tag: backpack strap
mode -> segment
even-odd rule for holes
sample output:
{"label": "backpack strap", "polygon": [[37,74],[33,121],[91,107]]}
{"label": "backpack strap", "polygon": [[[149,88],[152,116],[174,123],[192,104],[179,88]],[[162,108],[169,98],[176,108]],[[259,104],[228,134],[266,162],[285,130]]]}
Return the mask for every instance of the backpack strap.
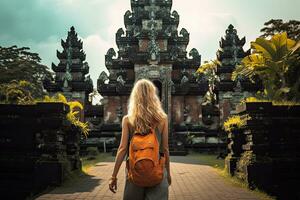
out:
{"label": "backpack strap", "polygon": [[127,150],[126,161],[129,157],[129,147],[132,136],[131,129],[127,129],[129,130],[128,133],[128,141]]}
{"label": "backpack strap", "polygon": [[163,152],[162,145],[162,135],[163,134],[159,133],[159,130],[157,126],[155,129],[156,136],[158,140],[159,144],[159,152],[162,153]]}

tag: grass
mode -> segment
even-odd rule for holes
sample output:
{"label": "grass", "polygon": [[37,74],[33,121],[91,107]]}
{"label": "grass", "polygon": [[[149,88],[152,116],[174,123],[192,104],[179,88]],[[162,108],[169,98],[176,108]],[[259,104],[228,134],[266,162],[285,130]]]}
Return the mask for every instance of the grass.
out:
{"label": "grass", "polygon": [[191,151],[193,152],[188,152],[190,153],[186,156],[189,157],[192,159],[196,159],[195,160],[200,163],[198,164],[205,165],[212,166],[212,167],[220,169],[224,169],[224,159],[217,159],[218,154],[208,153],[199,153],[195,152]]}
{"label": "grass", "polygon": [[217,171],[216,172],[229,183],[237,187],[244,188],[255,194],[262,200],[276,200],[276,198],[270,196],[266,193],[258,189],[250,190],[247,184],[248,183],[246,183],[235,177],[233,177],[230,175],[229,174],[225,168],[221,169],[219,168],[215,170]]}
{"label": "grass", "polygon": [[225,163],[224,159],[217,159],[218,154],[210,153],[206,153],[188,152],[190,153],[186,156],[198,163],[202,165],[207,165],[212,167],[215,168],[216,172],[228,183],[234,185],[232,186],[243,188],[247,190],[252,192],[261,199],[264,200],[275,200],[275,198],[270,196],[264,192],[260,190],[256,189],[254,190],[250,190],[247,184],[239,179],[228,174],[227,170],[225,168]]}
{"label": "grass", "polygon": [[98,153],[97,155],[89,156],[91,155],[87,156],[81,158],[82,164],[82,171],[85,173],[87,173],[89,169],[90,168],[94,166],[98,163],[100,162],[104,162],[113,161],[113,156],[112,158],[111,153]]}

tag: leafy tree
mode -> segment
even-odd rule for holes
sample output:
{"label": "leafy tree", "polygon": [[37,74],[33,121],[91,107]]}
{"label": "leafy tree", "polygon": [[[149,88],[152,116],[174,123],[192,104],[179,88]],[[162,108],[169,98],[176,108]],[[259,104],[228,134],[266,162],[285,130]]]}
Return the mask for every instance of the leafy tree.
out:
{"label": "leafy tree", "polygon": [[300,40],[300,21],[295,20],[291,20],[287,22],[283,22],[283,20],[281,19],[273,19],[263,24],[266,26],[260,31],[264,34],[260,37],[266,37],[264,38],[271,37],[276,34],[286,32],[288,36],[288,38],[298,41]]}
{"label": "leafy tree", "polygon": [[33,85],[30,83],[26,81],[18,81],[14,80],[7,84],[1,84],[0,87],[0,103],[16,104],[20,104],[24,105],[29,104],[34,104],[34,100],[31,94],[31,91],[35,90],[34,89]]}
{"label": "leafy tree", "polygon": [[216,84],[220,81],[218,76],[216,75],[217,67],[219,64],[220,66],[220,62],[216,60],[214,60],[209,62],[205,61],[203,65],[200,66],[196,72],[197,79],[203,78],[203,76],[207,78],[208,79],[209,89],[206,94],[204,98],[204,103],[213,105],[216,103],[217,97],[216,99],[215,88]]}
{"label": "leafy tree", "polygon": [[299,68],[299,64],[298,66],[291,65],[292,59],[294,59],[295,53],[300,45],[296,45],[295,41],[288,38],[287,33],[283,33],[274,35],[270,40],[263,38],[257,38],[255,42],[251,42],[251,48],[253,49],[253,53],[242,60],[242,64],[238,66],[232,75],[232,79],[235,80],[239,74],[249,77],[253,81],[254,76],[258,76],[263,81],[264,89],[264,93],[263,95],[266,99],[278,101],[283,100],[289,100],[291,95],[294,100],[296,95],[292,93],[292,87],[288,79],[288,75],[291,71],[295,67]]}
{"label": "leafy tree", "polygon": [[52,75],[47,66],[41,64],[41,59],[37,53],[31,53],[29,48],[27,47],[18,48],[17,46],[5,47],[0,47],[0,84],[6,83],[7,84],[13,80],[20,81],[26,81],[31,83],[33,87],[32,93],[31,95],[35,98],[43,96],[43,91],[42,80],[45,78],[52,79]]}
{"label": "leafy tree", "polygon": [[67,114],[67,118],[72,124],[80,129],[82,134],[87,138],[88,135],[90,130],[88,122],[81,122],[78,117],[79,111],[83,111],[83,106],[80,102],[76,101],[68,101],[64,95],[60,93],[55,94],[57,95],[51,97],[46,95],[42,101],[43,102],[49,103],[54,102],[60,102],[69,105],[70,109],[69,113]]}

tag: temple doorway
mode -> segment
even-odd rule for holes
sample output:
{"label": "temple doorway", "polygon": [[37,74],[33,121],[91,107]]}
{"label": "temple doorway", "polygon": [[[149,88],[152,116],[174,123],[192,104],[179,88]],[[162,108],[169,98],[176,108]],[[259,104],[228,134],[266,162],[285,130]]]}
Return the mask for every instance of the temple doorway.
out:
{"label": "temple doorway", "polygon": [[162,99],[162,83],[159,81],[158,80],[154,80],[153,82],[156,87],[158,91],[158,96],[161,101]]}

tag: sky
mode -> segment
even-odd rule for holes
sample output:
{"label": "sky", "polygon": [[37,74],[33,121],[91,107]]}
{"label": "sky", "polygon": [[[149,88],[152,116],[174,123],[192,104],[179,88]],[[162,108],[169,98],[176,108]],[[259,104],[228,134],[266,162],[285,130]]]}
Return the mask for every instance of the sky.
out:
{"label": "sky", "polygon": [[[14,45],[30,47],[32,52],[38,53],[42,59],[42,63],[46,65],[50,68],[53,61],[57,65],[59,61],[56,57],[56,50],[62,51],[60,43],[60,39],[66,39],[67,33],[71,26],[74,26],[78,34],[83,41],[83,48],[87,56],[87,61],[90,67],[90,74],[96,87],[97,79],[102,71],[107,71],[104,64],[106,51],[112,47],[117,51],[115,40],[115,33],[121,26],[124,30],[124,15],[126,11],[131,9],[130,4],[130,0],[0,0],[0,46],[8,47]],[[300,0],[186,0],[173,0],[173,5],[172,10],[176,10],[180,16],[179,32],[184,26],[190,34],[190,41],[188,49],[196,48],[202,56],[202,62],[216,58],[215,54],[219,47],[219,42],[229,24],[233,24],[237,30],[240,37],[246,36],[247,43],[244,49],[248,49],[250,45],[250,41],[261,35],[260,30],[265,22],[271,19],[296,20],[300,20]]]}

